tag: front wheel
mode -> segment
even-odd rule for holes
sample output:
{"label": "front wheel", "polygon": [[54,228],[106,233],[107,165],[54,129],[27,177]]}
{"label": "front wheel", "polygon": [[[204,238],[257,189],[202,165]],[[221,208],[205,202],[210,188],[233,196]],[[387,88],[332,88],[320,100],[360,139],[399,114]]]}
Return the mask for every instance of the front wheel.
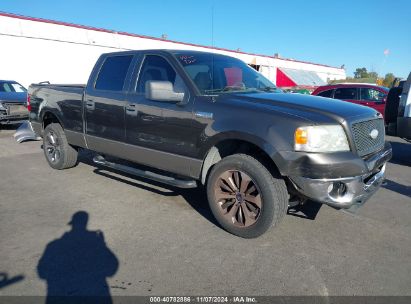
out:
{"label": "front wheel", "polygon": [[288,201],[288,193],[284,180],[280,177],[273,176],[261,163],[251,156],[243,154],[237,154],[226,157],[214,166],[207,181],[207,193],[209,204],[213,214],[220,225],[229,232],[244,238],[254,238],[260,236],[272,226],[278,224],[285,214],[287,209]]}
{"label": "front wheel", "polygon": [[60,170],[72,167],[76,165],[77,161],[78,151],[68,143],[68,142],[63,129],[60,124],[53,123],[46,126],[44,131],[43,140],[43,150],[47,161],[52,168]]}

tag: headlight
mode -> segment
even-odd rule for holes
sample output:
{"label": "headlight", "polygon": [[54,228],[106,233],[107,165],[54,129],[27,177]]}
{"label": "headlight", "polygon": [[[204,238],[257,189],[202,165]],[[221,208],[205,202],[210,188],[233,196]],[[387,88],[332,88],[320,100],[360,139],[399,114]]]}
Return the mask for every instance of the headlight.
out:
{"label": "headlight", "polygon": [[0,110],[6,110],[6,109],[3,105],[1,101],[0,102]]}
{"label": "headlight", "polygon": [[347,137],[341,125],[323,125],[321,126],[312,126],[302,127],[298,128],[295,132],[295,151],[316,152],[325,152],[348,151],[350,150],[348,142]]}

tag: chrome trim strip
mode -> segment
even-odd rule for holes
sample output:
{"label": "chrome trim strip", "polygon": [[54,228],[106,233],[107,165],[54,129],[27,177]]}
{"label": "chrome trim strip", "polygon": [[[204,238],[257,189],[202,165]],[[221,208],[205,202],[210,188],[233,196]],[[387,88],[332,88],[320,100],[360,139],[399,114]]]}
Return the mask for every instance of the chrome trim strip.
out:
{"label": "chrome trim strip", "polygon": [[211,119],[213,119],[213,113],[207,112],[195,112],[195,116],[198,118]]}
{"label": "chrome trim strip", "polygon": [[375,183],[384,178],[385,171],[386,165],[384,164],[380,171],[376,174],[365,184],[364,185],[364,190],[366,191],[375,184]]}

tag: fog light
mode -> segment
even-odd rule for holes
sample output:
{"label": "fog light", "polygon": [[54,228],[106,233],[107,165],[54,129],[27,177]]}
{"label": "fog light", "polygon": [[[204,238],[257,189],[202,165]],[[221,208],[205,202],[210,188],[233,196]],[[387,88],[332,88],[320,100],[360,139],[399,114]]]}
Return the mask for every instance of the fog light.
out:
{"label": "fog light", "polygon": [[336,198],[343,197],[347,192],[347,185],[341,182],[334,182],[334,183],[329,185],[328,190],[329,195],[334,198]]}

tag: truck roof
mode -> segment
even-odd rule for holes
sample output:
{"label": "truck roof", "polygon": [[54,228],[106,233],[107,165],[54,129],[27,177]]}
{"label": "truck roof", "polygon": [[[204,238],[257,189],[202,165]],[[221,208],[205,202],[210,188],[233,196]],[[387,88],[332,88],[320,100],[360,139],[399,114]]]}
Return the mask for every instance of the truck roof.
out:
{"label": "truck roof", "polygon": [[190,50],[172,49],[145,49],[143,50],[139,50],[123,51],[106,53],[103,55],[114,54],[126,54],[147,53],[168,53],[173,55],[177,53],[184,54],[184,53],[189,54],[208,54],[216,56],[220,56],[232,58],[236,58],[234,57],[226,55],[210,52],[194,50]]}

